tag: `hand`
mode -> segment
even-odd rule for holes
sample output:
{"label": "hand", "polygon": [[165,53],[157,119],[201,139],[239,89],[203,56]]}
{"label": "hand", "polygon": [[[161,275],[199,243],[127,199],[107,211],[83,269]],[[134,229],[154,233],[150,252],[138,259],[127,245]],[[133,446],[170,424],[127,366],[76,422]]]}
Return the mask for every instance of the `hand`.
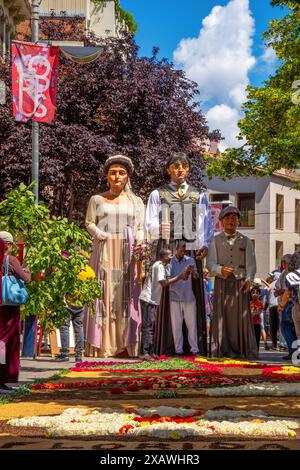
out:
{"label": "hand", "polygon": [[162,239],[167,240],[171,239],[170,238],[170,223],[166,222],[165,222],[160,225],[160,232]]}
{"label": "hand", "polygon": [[248,292],[251,286],[251,284],[249,280],[245,281],[245,282],[242,287],[242,291],[245,295]]}
{"label": "hand", "polygon": [[108,232],[103,232],[102,235],[102,239],[100,240],[105,241],[106,241],[110,239],[111,238],[111,234]]}
{"label": "hand", "polygon": [[198,250],[196,257],[197,260],[201,260],[205,258],[207,256],[208,252],[208,248],[204,246],[203,248],[202,246],[202,248]]}
{"label": "hand", "polygon": [[189,277],[191,272],[188,266],[179,276],[179,279],[182,280],[187,280]]}
{"label": "hand", "polygon": [[278,307],[277,311],[279,315],[280,314],[281,314],[284,308],[285,307],[279,306]]}
{"label": "hand", "polygon": [[105,241],[104,242],[110,238],[111,238],[111,234],[108,232],[103,231],[99,229],[97,229],[96,235],[96,239],[101,242],[101,241]]}
{"label": "hand", "polygon": [[226,279],[233,274],[234,270],[234,268],[232,268],[224,266],[223,268],[222,266],[221,272],[222,276],[226,278]]}

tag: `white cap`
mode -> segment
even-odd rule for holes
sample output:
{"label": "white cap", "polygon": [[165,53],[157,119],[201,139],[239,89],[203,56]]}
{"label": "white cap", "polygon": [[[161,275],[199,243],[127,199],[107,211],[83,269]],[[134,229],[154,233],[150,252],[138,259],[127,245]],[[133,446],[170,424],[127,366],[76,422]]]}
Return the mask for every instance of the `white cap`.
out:
{"label": "white cap", "polygon": [[263,285],[261,280],[260,278],[256,278],[253,280],[253,284],[256,285],[261,286]]}
{"label": "white cap", "polygon": [[10,243],[14,243],[14,240],[12,234],[6,231],[0,231],[0,239],[4,240],[6,242]]}

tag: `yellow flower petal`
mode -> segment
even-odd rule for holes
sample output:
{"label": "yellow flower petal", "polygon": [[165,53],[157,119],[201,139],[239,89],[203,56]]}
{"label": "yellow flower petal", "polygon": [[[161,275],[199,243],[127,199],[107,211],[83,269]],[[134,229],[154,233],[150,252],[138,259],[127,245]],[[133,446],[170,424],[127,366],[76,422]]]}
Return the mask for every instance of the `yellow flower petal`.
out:
{"label": "yellow flower petal", "polygon": [[176,432],[171,432],[170,434],[170,438],[176,440],[180,440],[181,438],[181,436]]}

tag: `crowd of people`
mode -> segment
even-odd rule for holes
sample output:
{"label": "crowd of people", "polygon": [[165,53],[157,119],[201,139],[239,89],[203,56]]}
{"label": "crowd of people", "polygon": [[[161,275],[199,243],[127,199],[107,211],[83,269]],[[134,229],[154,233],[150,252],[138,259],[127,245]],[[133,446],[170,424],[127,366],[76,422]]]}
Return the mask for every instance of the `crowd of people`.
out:
{"label": "crowd of people", "polygon": [[[255,252],[251,240],[238,231],[240,212],[236,207],[229,205],[218,214],[224,230],[215,235],[206,192],[190,185],[187,181],[191,167],[190,159],[183,153],[175,153],[166,163],[169,182],[151,192],[146,208],[141,198],[135,195],[131,187],[130,178],[134,171],[133,160],[123,155],[116,155],[108,158],[104,166],[108,190],[90,198],[86,218],[86,227],[93,240],[93,251],[89,263],[102,287],[103,296],[95,302],[96,315],[92,315],[88,307],[73,307],[71,301],[66,302],[68,317],[61,329],[62,349],[55,361],[69,361],[69,323],[73,323],[76,339],[76,360],[80,361],[83,354],[94,357],[139,357],[143,359],[164,355],[206,355],[246,359],[257,359],[261,340],[268,349],[267,334],[271,334],[272,348],[277,348],[278,336],[281,342],[285,341],[288,349],[287,359],[291,359],[300,339],[300,316],[299,297],[300,275],[300,253],[284,256],[280,268],[271,272],[265,281],[255,278],[256,270]],[[0,301],[0,345],[5,343],[5,360],[0,362],[0,389],[7,388],[7,383],[17,382],[19,368],[20,308],[1,305]],[[0,232],[0,273],[4,275],[7,258],[10,272],[26,282],[30,282],[30,275],[10,253],[14,238],[7,232]],[[143,284],[139,283],[137,266],[132,247],[146,240],[150,243],[152,252],[150,265]]]}

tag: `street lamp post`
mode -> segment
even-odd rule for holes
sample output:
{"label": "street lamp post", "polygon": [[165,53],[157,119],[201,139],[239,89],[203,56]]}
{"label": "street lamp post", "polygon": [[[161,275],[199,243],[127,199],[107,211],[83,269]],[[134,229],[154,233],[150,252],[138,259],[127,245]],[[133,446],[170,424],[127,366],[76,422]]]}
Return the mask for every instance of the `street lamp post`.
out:
{"label": "street lamp post", "polygon": [[[33,190],[35,197],[35,204],[38,204],[39,198],[39,123],[35,121],[32,121],[32,180],[36,183]],[[32,42],[37,43],[39,39],[39,10],[40,0],[32,0]]]}
{"label": "street lamp post", "polygon": [[[22,353],[22,357],[35,357],[35,348],[37,328],[37,316],[35,313],[25,318]],[[32,121],[32,180],[36,183],[33,190],[35,198],[35,203],[37,206],[39,199],[39,123],[35,121]],[[37,43],[39,39],[39,10],[40,0],[32,0],[32,42]]]}

